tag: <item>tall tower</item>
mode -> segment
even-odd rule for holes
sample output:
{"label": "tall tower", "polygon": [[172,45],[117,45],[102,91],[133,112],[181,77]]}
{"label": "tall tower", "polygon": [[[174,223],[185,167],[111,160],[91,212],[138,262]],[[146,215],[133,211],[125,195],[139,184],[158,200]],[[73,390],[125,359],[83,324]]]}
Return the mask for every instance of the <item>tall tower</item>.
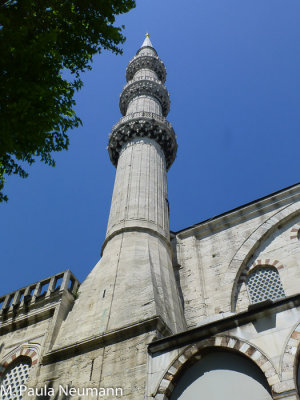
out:
{"label": "tall tower", "polygon": [[[169,211],[166,173],[175,159],[177,149],[176,136],[170,123],[165,120],[170,108],[169,94],[164,84],[166,77],[166,70],[147,34],[144,43],[127,67],[126,76],[127,82],[120,96],[120,109],[124,117],[114,126],[109,138],[108,149],[111,161],[117,168],[116,176],[104,249],[104,253],[121,252],[122,258],[119,264],[123,278],[119,280],[119,294],[125,279],[132,295],[123,306],[126,318],[134,322],[138,315],[140,320],[146,316],[159,316],[171,333],[183,329],[183,320],[172,268],[169,235]],[[112,319],[120,313],[121,304],[115,303]]]}
{"label": "tall tower", "polygon": [[[124,87],[120,97],[120,109],[123,116],[113,128],[109,138],[108,148],[110,159],[117,169],[106,236],[102,249],[102,258],[80,287],[79,296],[60,331],[57,344],[76,341],[96,335],[118,330],[126,329],[130,326],[138,326],[145,331],[147,325],[156,331],[158,336],[182,331],[185,327],[184,318],[173,271],[169,226],[169,214],[166,172],[176,157],[177,146],[175,134],[171,125],[165,118],[169,111],[170,102],[168,92],[164,84],[166,76],[165,66],[158,56],[147,34],[146,39],[134,58],[129,63],[126,73],[127,83]],[[79,323],[74,333],[74,317]]]}
{"label": "tall tower", "polygon": [[114,127],[110,135],[108,149],[111,161],[117,167],[117,171],[106,240],[121,229],[143,228],[155,235],[159,235],[169,241],[169,226],[166,172],[174,161],[177,149],[176,137],[171,125],[165,118],[169,112],[170,104],[168,91],[163,84],[166,78],[166,70],[164,64],[158,57],[147,34],[144,43],[127,67],[126,76],[127,82],[121,94],[119,103],[121,112],[124,116]]}

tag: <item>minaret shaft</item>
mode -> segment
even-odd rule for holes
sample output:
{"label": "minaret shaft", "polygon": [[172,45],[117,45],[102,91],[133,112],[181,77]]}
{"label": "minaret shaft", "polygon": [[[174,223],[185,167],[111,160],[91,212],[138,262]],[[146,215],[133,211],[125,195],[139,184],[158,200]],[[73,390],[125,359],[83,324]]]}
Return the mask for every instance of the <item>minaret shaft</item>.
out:
{"label": "minaret shaft", "polygon": [[151,230],[169,239],[169,222],[167,196],[166,164],[164,155],[160,147],[154,140],[147,138],[136,138],[125,145],[121,152],[118,163],[107,232],[107,237],[119,230],[126,228],[132,228],[136,227]]}
{"label": "minaret shaft", "polygon": [[155,98],[148,96],[143,95],[135,98],[129,103],[127,111],[127,115],[138,112],[146,112],[153,113],[158,115],[162,115],[162,111],[160,103]]}
{"label": "minaret shaft", "polygon": [[[177,147],[175,134],[171,125],[164,119],[169,110],[169,95],[163,83],[166,75],[165,67],[147,37],[142,47],[130,62],[126,74],[128,82],[123,89],[120,99],[120,109],[124,116],[114,127],[110,135],[108,149],[111,160],[117,169],[106,238],[102,248],[102,257],[82,284],[76,301],[72,310],[62,325],[55,345],[79,342],[86,338],[118,331],[127,332],[128,328],[137,326],[145,332],[156,331],[154,335],[176,333],[185,329],[185,323],[182,308],[178,294],[172,262],[172,252],[169,237],[169,216],[167,195],[167,170],[175,159]],[[84,314],[84,324],[77,318]],[[77,331],[73,329],[74,323],[78,326]]]}

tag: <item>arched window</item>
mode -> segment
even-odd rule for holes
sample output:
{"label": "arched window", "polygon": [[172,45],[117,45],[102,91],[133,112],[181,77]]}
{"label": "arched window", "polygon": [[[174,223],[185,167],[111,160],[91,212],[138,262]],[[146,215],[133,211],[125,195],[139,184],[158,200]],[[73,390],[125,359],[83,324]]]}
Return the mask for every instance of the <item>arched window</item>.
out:
{"label": "arched window", "polygon": [[271,400],[270,388],[264,375],[254,362],[247,358],[237,353],[229,351],[216,351],[207,354],[199,361],[186,370],[175,385],[174,390],[171,395],[170,400],[200,400],[204,399],[215,400],[251,400],[256,399]]}
{"label": "arched window", "polygon": [[285,295],[279,274],[276,268],[267,266],[257,268],[249,274],[247,281],[247,287],[251,303],[253,304],[269,299],[274,300],[279,299],[285,297]]}
{"label": "arched window", "polygon": [[22,400],[22,396],[20,394],[20,385],[25,385],[28,379],[30,367],[31,367],[31,358],[24,356],[22,356],[17,358],[14,362],[9,365],[7,369],[2,376],[0,381],[2,392],[1,400]]}

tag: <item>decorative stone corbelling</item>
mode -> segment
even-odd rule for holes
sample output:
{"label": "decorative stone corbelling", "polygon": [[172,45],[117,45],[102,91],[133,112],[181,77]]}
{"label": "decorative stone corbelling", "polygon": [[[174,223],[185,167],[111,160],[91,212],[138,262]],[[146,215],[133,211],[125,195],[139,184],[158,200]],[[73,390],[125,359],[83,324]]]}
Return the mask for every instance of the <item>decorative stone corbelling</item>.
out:
{"label": "decorative stone corbelling", "polygon": [[155,400],[164,399],[169,399],[176,384],[184,371],[191,365],[201,359],[203,350],[207,348],[217,348],[215,347],[227,348],[228,350],[235,351],[249,358],[260,368],[269,384],[274,395],[276,392],[275,387],[280,381],[279,377],[272,363],[262,351],[248,342],[242,340],[238,338],[229,336],[217,336],[196,343],[185,348],[166,370],[164,375],[152,396]]}
{"label": "decorative stone corbelling", "polygon": [[153,119],[164,124],[170,129],[172,129],[172,124],[165,119],[165,117],[155,113],[144,111],[140,111],[138,112],[130,113],[123,117],[113,126],[112,131],[116,130],[119,127],[126,122],[130,120],[137,119],[145,117],[146,118]]}
{"label": "decorative stone corbelling", "polygon": [[160,81],[149,80],[144,78],[144,79],[133,81],[128,83],[124,88],[120,96],[120,100],[119,104],[121,113],[125,116],[129,102],[134,98],[141,95],[146,95],[154,97],[161,103],[163,115],[165,116],[168,114],[170,107],[170,103],[169,94],[165,86],[160,83]]}
{"label": "decorative stone corbelling", "polygon": [[166,69],[163,62],[158,58],[160,57],[150,56],[151,55],[142,56],[136,55],[130,62],[126,70],[126,80],[129,81],[133,78],[135,73],[139,70],[145,68],[153,70],[157,75],[159,80],[160,80],[164,83],[166,79]]}
{"label": "decorative stone corbelling", "polygon": [[108,151],[111,161],[116,167],[120,152],[124,144],[137,137],[147,137],[156,141],[161,147],[165,155],[167,170],[170,167],[175,159],[177,150],[177,146],[175,134],[172,128],[159,120],[146,118],[131,119],[117,126],[112,132],[109,137]]}
{"label": "decorative stone corbelling", "polygon": [[136,82],[144,80],[151,81],[156,83],[162,85],[162,82],[158,79],[152,78],[154,77],[146,76],[139,76],[135,77],[131,80],[123,87],[123,91],[134,82]]}

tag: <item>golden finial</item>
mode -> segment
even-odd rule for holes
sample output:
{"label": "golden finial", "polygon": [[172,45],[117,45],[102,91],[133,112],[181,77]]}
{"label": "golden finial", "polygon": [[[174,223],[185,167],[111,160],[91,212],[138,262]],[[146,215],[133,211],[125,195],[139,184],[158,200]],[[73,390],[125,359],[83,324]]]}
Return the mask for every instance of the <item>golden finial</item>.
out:
{"label": "golden finial", "polygon": [[150,36],[148,32],[146,34],[146,39],[148,37],[149,39]]}

